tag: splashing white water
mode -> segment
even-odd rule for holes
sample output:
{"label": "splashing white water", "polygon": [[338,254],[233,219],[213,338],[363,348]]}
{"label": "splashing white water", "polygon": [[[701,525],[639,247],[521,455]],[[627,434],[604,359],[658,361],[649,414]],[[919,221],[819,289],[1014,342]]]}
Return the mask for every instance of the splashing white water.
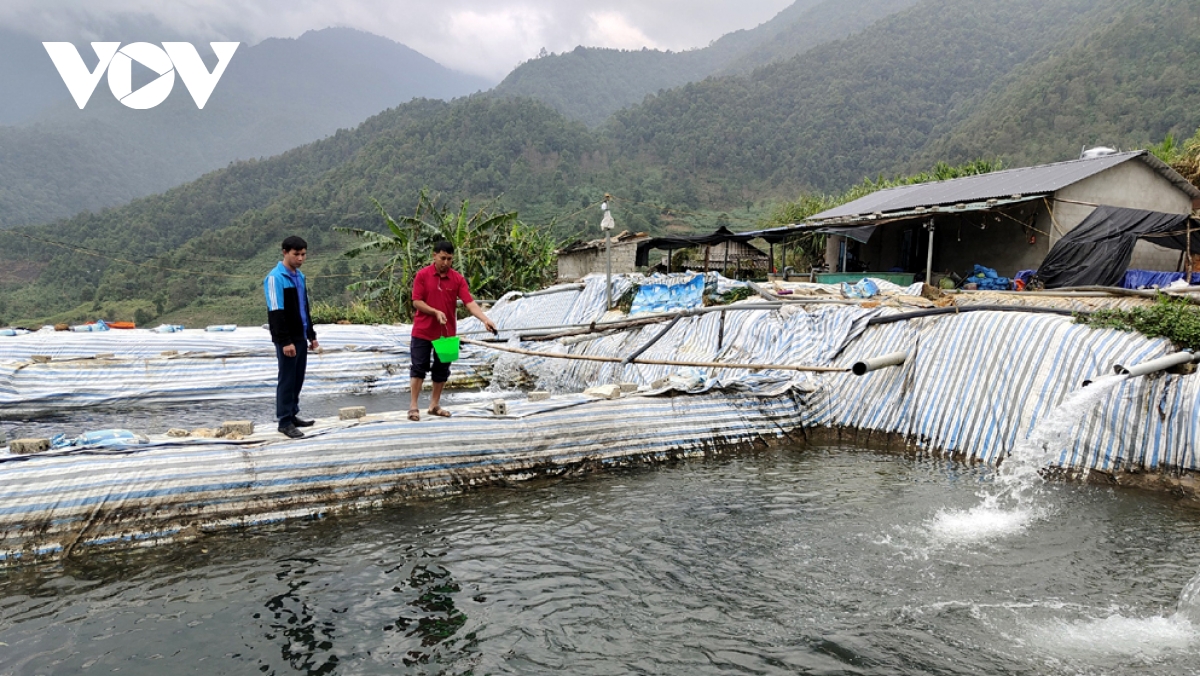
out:
{"label": "splashing white water", "polygon": [[1130,376],[1124,375],[1112,375],[1099,377],[1089,385],[1068,395],[1062,404],[1036,425],[1027,438],[1019,441],[999,467],[995,484],[979,493],[982,504],[967,510],[944,509],[925,523],[926,530],[940,541],[967,543],[1008,536],[1022,532],[1030,524],[1049,515],[1049,510],[1038,504],[1035,497],[1044,482],[1040,473],[1046,466],[1057,462],[1063,451],[1073,443],[1072,432],[1104,396]]}
{"label": "splashing white water", "polygon": [[[486,390],[491,393],[501,393],[518,388],[527,380],[526,372],[522,364],[523,360],[521,355],[509,352],[501,351],[493,363],[491,380]],[[520,348],[519,340],[514,336],[508,340],[506,347]]]}
{"label": "splashing white water", "polygon": [[1200,625],[1200,574],[1197,574],[1185,585],[1177,602],[1175,617],[1185,619],[1195,625]]}
{"label": "splashing white water", "polygon": [[1174,613],[1144,617],[1129,617],[1118,613],[1102,618],[1091,618],[1072,621],[1054,620],[1047,623],[1035,623],[1028,628],[1028,644],[1046,655],[1060,659],[1093,663],[1115,658],[1135,662],[1148,663],[1176,655],[1193,653],[1200,645],[1200,574],[1196,574],[1183,588]]}
{"label": "splashing white water", "polygon": [[1025,530],[1028,525],[1043,515],[1039,510],[1031,508],[1006,509],[999,507],[992,496],[988,496],[981,505],[966,510],[941,510],[931,519],[926,522],[926,528],[936,541],[945,544],[967,544],[1017,534]]}
{"label": "splashing white water", "polygon": [[1146,663],[1193,650],[1200,639],[1200,633],[1192,623],[1176,616],[1158,616],[1143,618],[1131,618],[1117,614],[1105,618],[1070,621],[1056,620],[1029,627],[1027,645],[1043,655],[1057,659],[1090,663],[1105,662],[1114,659]]}
{"label": "splashing white water", "polygon": [[[526,364],[527,371],[536,384],[538,389],[557,394],[579,391],[583,386],[574,374],[574,370],[569,367],[570,362],[561,359],[543,358]],[[564,346],[556,343],[547,352],[551,354],[564,354],[568,351]]]}
{"label": "splashing white water", "polygon": [[1129,378],[1129,375],[1106,375],[1095,379],[1090,386],[1082,388],[1068,395],[1065,400],[1033,429],[1027,438],[1018,442],[1009,455],[1001,464],[996,483],[1020,502],[1027,502],[1030,494],[1043,483],[1040,474],[1042,469],[1058,460],[1062,452],[1073,443],[1072,432],[1081,422],[1084,416],[1095,408],[1096,404],[1113,389]]}

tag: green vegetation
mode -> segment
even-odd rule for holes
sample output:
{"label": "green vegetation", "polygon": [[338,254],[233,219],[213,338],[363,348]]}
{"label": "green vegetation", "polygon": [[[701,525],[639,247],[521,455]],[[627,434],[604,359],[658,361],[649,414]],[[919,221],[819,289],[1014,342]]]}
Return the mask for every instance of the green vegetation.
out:
{"label": "green vegetation", "polygon": [[[904,10],[896,0],[893,13],[846,39],[803,48],[776,23],[780,51],[804,48],[803,53],[741,75],[715,77],[655,94],[594,131],[531,99],[479,95],[447,102],[416,100],[370,118],[362,125],[266,160],[237,163],[159,195],[46,225],[0,232],[0,323],[38,323],[52,317],[154,321],[262,323],[261,277],[276,262],[282,237],[299,233],[311,244],[306,268],[315,300],[347,308],[359,292],[375,293],[384,279],[404,279],[389,251],[365,251],[349,260],[341,252],[367,242],[366,232],[393,237],[373,198],[393,213],[425,188],[455,203],[487,204],[496,213],[520,212],[523,236],[560,240],[597,237],[598,201],[611,192],[618,228],[664,235],[711,231],[724,217],[735,231],[792,223],[811,213],[893,184],[878,177],[910,174],[937,163],[993,157],[968,172],[1075,158],[1081,145],[1098,142],[1127,149],[1170,138],[1155,148],[1195,181],[1200,169],[1200,139],[1188,138],[1200,125],[1200,92],[1185,73],[1200,70],[1200,17],[1186,0],[926,0]],[[821,253],[817,238],[791,249],[794,265]],[[796,5],[797,16],[834,7],[825,1]],[[945,164],[915,181],[950,177],[958,169]],[[751,38],[745,31],[718,42],[728,45]],[[498,275],[515,288],[534,283],[510,278]],[[539,58],[539,68],[567,61]]]}
{"label": "green vegetation", "polygon": [[[743,190],[758,194],[773,187],[833,192],[871,175],[914,171],[944,158],[958,163],[971,157],[1002,156],[1023,146],[1018,138],[1007,144],[978,147],[965,156],[948,152],[914,161],[930,144],[955,131],[956,125],[974,112],[996,125],[1007,124],[979,106],[983,95],[1006,84],[1080,32],[1088,32],[1125,9],[1127,3],[1110,0],[983,0],[967,3],[950,0],[928,0],[911,9],[882,20],[852,38],[817,47],[792,60],[760,68],[746,77],[713,78],[651,96],[643,105],[616,113],[606,128],[617,146],[654,159],[656,163],[694,177],[694,189],[718,203],[732,203]],[[1078,156],[1077,147],[1069,156],[1042,154],[1041,162]],[[1172,90],[1183,101],[1192,97],[1185,85]]]}
{"label": "green vegetation", "polygon": [[[46,222],[88,210],[96,211],[168,189],[228,166],[233,159],[272,156],[360,123],[389,106],[418,97],[452,98],[488,87],[484,80],[451,71],[410,49],[385,38],[346,28],[311,31],[296,39],[267,39],[256,45],[242,44],[206,107],[199,111],[181,86],[157,108],[132,113],[102,87],[89,101],[86,110],[45,110],[35,123],[10,126],[12,119],[0,122],[0,228]],[[0,60],[0,82],[6,82],[6,99],[36,99],[46,105],[63,97],[63,86],[40,45],[34,41],[17,51],[24,58]],[[143,28],[109,26],[114,35],[140,33]],[[17,35],[3,30],[0,41],[7,48]],[[0,115],[21,103],[0,102]]]}
{"label": "green vegetation", "polygon": [[1154,305],[1126,310],[1100,310],[1088,315],[1076,315],[1074,322],[1096,328],[1107,328],[1125,331],[1135,331],[1151,338],[1166,338],[1181,349],[1200,350],[1200,308],[1186,299],[1160,294]]}
{"label": "green vegetation", "polygon": [[582,121],[590,127],[598,127],[616,111],[640,103],[648,96],[714,75],[745,74],[760,66],[788,60],[815,47],[856,33],[887,16],[916,4],[918,0],[797,0],[773,19],[755,28],[731,33],[700,49],[675,52],[646,49],[625,50],[579,47],[561,54],[544,53],[519,66],[492,91],[495,95],[505,97],[529,97],[542,102],[571,119]]}
{"label": "green vegetation", "polygon": [[1176,144],[1173,137],[1169,135],[1166,140],[1151,149],[1158,157],[1169,164],[1177,171],[1195,185],[1200,186],[1200,129],[1197,129],[1196,133],[1181,145]]}
{"label": "green vegetation", "polygon": [[362,242],[343,254],[351,259],[370,253],[384,253],[389,257],[376,277],[354,283],[350,288],[379,316],[390,322],[411,320],[413,312],[411,292],[415,274],[430,263],[433,246],[439,241],[449,241],[454,247],[455,267],[466,279],[474,297],[493,300],[509,290],[536,290],[553,281],[555,271],[555,243],[546,235],[520,221],[516,212],[497,212],[491,204],[473,212],[467,199],[454,211],[423,190],[419,195],[414,214],[394,219],[376,202],[387,228],[385,233],[359,229],[345,229]]}
{"label": "green vegetation", "polygon": [[1081,9],[1081,16],[1056,44],[1048,46],[1045,52],[1013,73],[988,93],[957,127],[930,145],[916,157],[925,163],[938,159],[957,161],[986,154],[1000,156],[1009,166],[1023,166],[1053,159],[1074,159],[1085,146],[1103,145],[1126,150],[1144,148],[1170,135],[1184,138],[1200,126],[1200,91],[1192,74],[1200,70],[1200,15],[1193,0],[1141,0],[1113,3],[1105,0]]}
{"label": "green vegetation", "polygon": [[344,323],[369,325],[390,323],[389,318],[373,309],[369,304],[361,301],[354,301],[344,306],[322,301],[317,301],[311,304],[311,315],[314,324],[333,324]]}

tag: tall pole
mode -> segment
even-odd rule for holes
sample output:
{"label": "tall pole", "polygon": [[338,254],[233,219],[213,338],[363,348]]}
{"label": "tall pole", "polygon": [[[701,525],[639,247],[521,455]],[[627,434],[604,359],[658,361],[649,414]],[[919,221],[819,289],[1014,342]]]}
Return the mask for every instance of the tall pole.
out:
{"label": "tall pole", "polygon": [[609,231],[605,231],[606,268],[607,304],[607,309],[612,309],[612,263]]}
{"label": "tall pole", "polygon": [[931,218],[925,226],[928,231],[927,262],[925,281],[926,284],[932,284],[932,271],[933,253],[934,235],[935,231],[934,220],[935,219]]}
{"label": "tall pole", "polygon": [[1191,245],[1191,229],[1190,225],[1191,221],[1189,217],[1186,222],[1186,236],[1187,258],[1187,263],[1185,267],[1186,283],[1190,286],[1192,282],[1193,264]]}
{"label": "tall pole", "polygon": [[601,228],[605,234],[606,274],[606,310],[611,310],[613,306],[612,291],[612,264],[609,232],[615,227],[615,225],[608,205],[611,198],[610,194],[606,194],[601,206],[603,213]]}

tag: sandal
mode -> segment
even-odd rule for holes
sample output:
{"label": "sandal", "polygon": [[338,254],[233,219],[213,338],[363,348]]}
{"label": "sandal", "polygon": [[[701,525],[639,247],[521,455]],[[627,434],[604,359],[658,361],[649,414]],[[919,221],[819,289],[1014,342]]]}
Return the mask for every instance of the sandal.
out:
{"label": "sandal", "polygon": [[451,417],[452,414],[448,411],[444,409],[439,406],[434,407],[429,409],[428,413],[435,416],[444,417]]}
{"label": "sandal", "polygon": [[420,414],[419,409],[409,409],[407,416],[409,421],[420,421]]}

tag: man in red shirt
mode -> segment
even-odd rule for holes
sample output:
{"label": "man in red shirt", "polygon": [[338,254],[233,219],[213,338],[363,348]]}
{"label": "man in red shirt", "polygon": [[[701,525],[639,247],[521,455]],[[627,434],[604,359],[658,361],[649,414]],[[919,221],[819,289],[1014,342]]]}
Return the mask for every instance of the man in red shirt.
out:
{"label": "man in red shirt", "polygon": [[414,314],[410,348],[411,358],[410,378],[411,392],[408,419],[414,421],[421,419],[418,400],[426,373],[432,369],[432,392],[428,414],[449,418],[450,413],[439,406],[441,394],[450,372],[450,364],[439,361],[431,343],[439,337],[456,335],[456,304],[461,299],[471,315],[480,320],[489,331],[496,332],[496,327],[474,300],[464,277],[452,268],[454,247],[448,240],[434,244],[432,264],[418,271],[414,278],[412,295]]}

